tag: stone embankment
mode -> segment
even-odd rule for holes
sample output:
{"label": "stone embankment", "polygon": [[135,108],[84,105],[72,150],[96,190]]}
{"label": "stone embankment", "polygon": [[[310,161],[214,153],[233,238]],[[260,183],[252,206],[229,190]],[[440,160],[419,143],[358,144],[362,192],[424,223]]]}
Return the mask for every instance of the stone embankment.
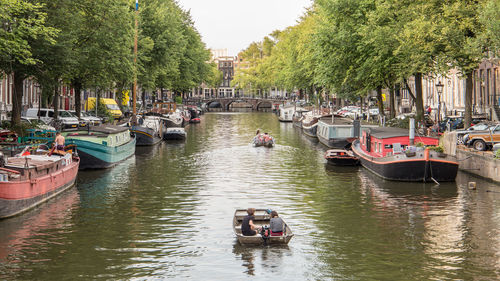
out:
{"label": "stone embankment", "polygon": [[466,147],[462,145],[457,145],[457,137],[455,133],[451,132],[443,135],[439,143],[444,146],[445,153],[456,156],[459,162],[459,169],[461,170],[496,182],[500,182],[500,159],[497,159],[492,151],[478,151]]}

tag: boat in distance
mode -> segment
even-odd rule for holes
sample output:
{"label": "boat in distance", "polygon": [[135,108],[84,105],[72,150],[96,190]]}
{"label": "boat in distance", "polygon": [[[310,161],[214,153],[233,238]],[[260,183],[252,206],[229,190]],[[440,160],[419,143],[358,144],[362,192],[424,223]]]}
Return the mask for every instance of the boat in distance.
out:
{"label": "boat in distance", "polygon": [[[242,234],[241,229],[242,222],[244,217],[247,216],[247,209],[236,209],[233,219],[233,230],[236,236],[239,243],[243,245],[250,245],[273,244],[288,244],[291,239],[294,235],[291,230],[289,226],[286,224],[285,230],[282,236],[269,236],[265,239],[260,233],[252,236],[246,236]],[[269,226],[271,217],[267,209],[256,209],[254,214],[255,220],[252,222],[258,227]]]}
{"label": "boat in distance", "polygon": [[275,142],[274,143],[274,138],[268,135],[261,135],[263,134],[255,136],[252,142],[255,147],[263,146],[266,147],[273,147]]}
{"label": "boat in distance", "polygon": [[172,128],[167,128],[163,135],[163,139],[166,140],[185,140],[187,135],[187,134],[184,128],[180,127],[170,127]]}

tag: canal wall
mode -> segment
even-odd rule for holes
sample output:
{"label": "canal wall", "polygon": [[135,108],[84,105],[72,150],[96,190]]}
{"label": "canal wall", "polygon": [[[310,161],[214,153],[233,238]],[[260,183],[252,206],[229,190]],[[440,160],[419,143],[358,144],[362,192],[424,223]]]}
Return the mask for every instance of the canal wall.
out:
{"label": "canal wall", "polygon": [[457,134],[452,132],[453,133],[445,133],[440,140],[440,145],[444,146],[445,153],[456,156],[459,162],[459,169],[465,172],[470,173],[483,178],[497,182],[500,182],[500,159],[497,159],[492,151],[477,151],[466,147],[462,145],[457,145]]}
{"label": "canal wall", "polygon": [[464,147],[459,147],[456,152],[457,159],[459,160],[459,169],[464,171],[496,182],[500,182],[500,159],[496,159],[491,151],[480,152],[478,151],[473,151]]}

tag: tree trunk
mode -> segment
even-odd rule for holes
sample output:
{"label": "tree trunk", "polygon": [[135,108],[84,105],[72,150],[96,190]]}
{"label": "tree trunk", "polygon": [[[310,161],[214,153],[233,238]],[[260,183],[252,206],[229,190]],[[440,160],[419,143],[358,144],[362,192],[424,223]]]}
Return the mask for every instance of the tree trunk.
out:
{"label": "tree trunk", "polygon": [[23,82],[25,78],[25,75],[19,72],[15,72],[13,73],[14,77],[14,91],[12,97],[12,126],[20,125],[22,108],[23,88]]}
{"label": "tree trunk", "polygon": [[465,128],[469,128],[471,124],[472,120],[472,105],[473,85],[473,72],[471,71],[466,74],[466,84],[465,105],[465,109],[464,124]]}
{"label": "tree trunk", "polygon": [[78,80],[73,80],[72,83],[73,89],[74,87],[75,105],[75,109],[77,117],[80,118],[81,114],[81,95],[82,83]]}
{"label": "tree trunk", "polygon": [[395,118],[396,114],[395,105],[395,95],[394,86],[390,86],[389,88],[390,94],[390,117],[391,119]]}
{"label": "tree trunk", "polygon": [[415,87],[416,105],[417,117],[416,119],[423,122],[424,120],[424,109],[423,100],[422,79],[422,73],[416,73],[415,76]]}
{"label": "tree trunk", "polygon": [[396,83],[395,86],[395,113],[397,116],[398,112],[399,107],[400,109],[401,103],[400,105],[401,97],[401,85],[400,83]]}
{"label": "tree trunk", "polygon": [[377,88],[377,98],[378,102],[379,114],[381,117],[385,116],[384,107],[382,96],[382,88],[383,87],[379,86]]}
{"label": "tree trunk", "polygon": [[54,87],[53,105],[54,111],[54,117],[53,117],[56,121],[58,118],[58,114],[59,108],[58,110],[59,104],[59,88],[56,80]]}

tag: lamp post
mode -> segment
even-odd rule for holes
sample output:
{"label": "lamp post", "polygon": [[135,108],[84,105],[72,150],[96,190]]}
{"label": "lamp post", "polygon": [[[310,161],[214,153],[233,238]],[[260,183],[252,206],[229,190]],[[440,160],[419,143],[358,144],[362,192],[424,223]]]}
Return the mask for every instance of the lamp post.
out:
{"label": "lamp post", "polygon": [[441,93],[442,95],[444,85],[440,82],[442,81],[438,81],[437,85],[436,83],[436,88],[438,96],[438,122],[442,121],[441,120]]}

